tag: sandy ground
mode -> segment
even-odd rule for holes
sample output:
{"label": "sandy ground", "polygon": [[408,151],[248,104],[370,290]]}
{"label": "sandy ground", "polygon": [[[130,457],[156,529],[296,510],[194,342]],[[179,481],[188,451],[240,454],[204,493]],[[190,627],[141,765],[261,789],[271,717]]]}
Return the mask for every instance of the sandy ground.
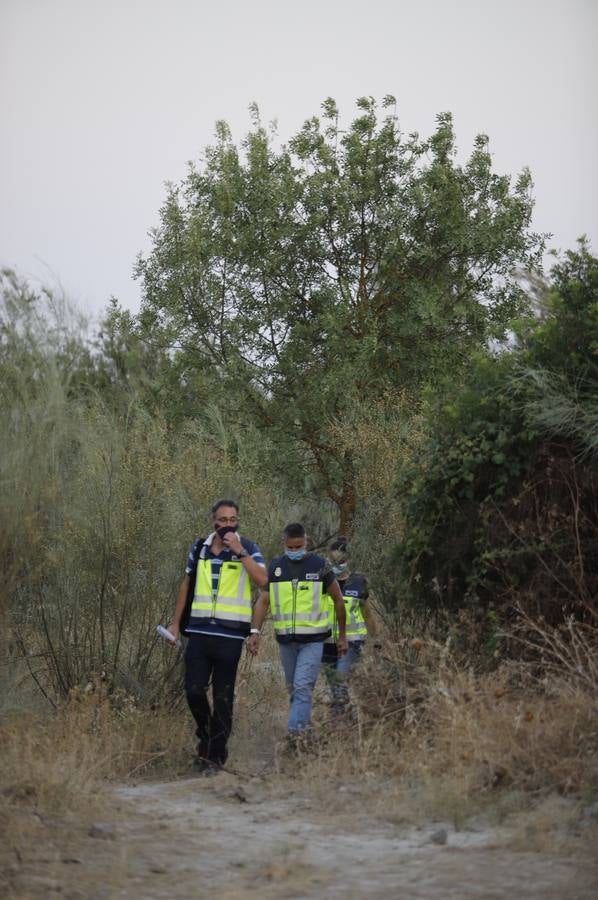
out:
{"label": "sandy ground", "polygon": [[188,778],[166,783],[139,783],[110,789],[107,818],[92,824],[57,825],[52,840],[36,845],[5,869],[2,888],[6,896],[23,898],[62,897],[72,900],[104,900],[108,898],[223,898],[402,898],[406,900],[462,898],[513,900],[565,898],[572,900],[594,900],[598,895],[598,863],[582,840],[578,852],[531,851],[522,843],[515,850],[507,830],[481,824],[458,831],[448,823],[432,822],[420,828],[396,823],[400,817],[372,813],[356,785],[336,783],[334,799],[303,790],[292,779],[240,778],[230,773],[209,778]]}

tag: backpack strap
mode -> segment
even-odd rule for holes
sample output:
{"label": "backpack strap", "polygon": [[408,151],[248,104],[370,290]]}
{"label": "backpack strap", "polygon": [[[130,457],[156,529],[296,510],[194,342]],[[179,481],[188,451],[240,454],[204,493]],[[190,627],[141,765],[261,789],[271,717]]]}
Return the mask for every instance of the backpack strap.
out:
{"label": "backpack strap", "polygon": [[[187,636],[187,628],[189,621],[193,599],[195,586],[195,576],[190,577],[185,605],[180,623],[180,633]],[[205,540],[204,538],[200,538],[195,548],[194,559],[196,566],[201,556]]]}

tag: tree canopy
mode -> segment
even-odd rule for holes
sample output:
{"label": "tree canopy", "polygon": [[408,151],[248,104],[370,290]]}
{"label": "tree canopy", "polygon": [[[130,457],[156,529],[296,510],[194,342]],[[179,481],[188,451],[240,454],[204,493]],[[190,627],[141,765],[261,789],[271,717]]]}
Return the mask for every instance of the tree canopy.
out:
{"label": "tree canopy", "polygon": [[309,474],[339,508],[341,530],[349,532],[357,503],[351,447],[337,447],[332,429],[359,405],[394,388],[416,391],[448,369],[455,371],[492,338],[503,338],[512,317],[521,311],[525,299],[514,270],[538,265],[543,239],[531,231],[531,174],[525,170],[514,180],[493,172],[487,137],[478,135],[467,163],[459,165],[451,114],[439,114],[435,132],[427,139],[401,133],[392,96],[379,103],[368,97],[357,100],[358,116],[343,130],[334,100],[324,102],[321,117],[310,118],[286,146],[278,146],[275,133],[262,125],[255,107],[251,131],[237,148],[225,123],[218,123],[215,144],[207,149],[202,165],[192,165],[180,186],[170,186],[150,253],[138,261],[137,274],[144,286],[140,331],[157,346],[173,348],[188,372],[218,375],[222,402],[250,414],[257,425],[274,434],[287,464]]}

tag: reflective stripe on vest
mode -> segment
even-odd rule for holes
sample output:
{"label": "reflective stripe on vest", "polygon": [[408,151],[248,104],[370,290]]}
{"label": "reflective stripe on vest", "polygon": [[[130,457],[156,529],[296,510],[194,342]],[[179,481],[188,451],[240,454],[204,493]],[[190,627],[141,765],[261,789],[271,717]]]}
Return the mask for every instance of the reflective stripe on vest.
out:
{"label": "reflective stripe on vest", "polygon": [[232,627],[250,625],[252,610],[251,593],[249,577],[242,563],[225,561],[221,565],[217,593],[212,592],[212,568],[210,559],[199,559],[198,564],[195,588],[191,611],[190,624],[195,619],[216,619]]}
{"label": "reflective stripe on vest", "polygon": [[311,635],[324,634],[329,631],[329,624],[328,603],[322,599],[322,581],[302,581],[297,580],[271,582],[269,586],[270,606],[276,635]]}
{"label": "reflective stripe on vest", "polygon": [[[343,595],[346,613],[346,637],[349,642],[354,641],[363,640],[367,635],[367,628],[364,617],[362,604],[358,597]],[[328,642],[337,642],[339,633],[338,624],[335,607],[332,601],[329,606],[330,614],[329,627],[332,627],[332,635]]]}

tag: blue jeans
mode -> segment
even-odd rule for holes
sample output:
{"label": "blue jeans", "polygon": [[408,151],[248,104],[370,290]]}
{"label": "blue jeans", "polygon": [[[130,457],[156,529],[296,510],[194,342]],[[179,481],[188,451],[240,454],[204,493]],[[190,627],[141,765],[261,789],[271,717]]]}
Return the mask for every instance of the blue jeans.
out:
{"label": "blue jeans", "polygon": [[280,656],[285,676],[286,684],[290,699],[290,708],[288,720],[288,729],[290,733],[302,731],[310,727],[312,695],[320,669],[323,650],[323,641],[304,643],[294,641],[279,644]]}
{"label": "blue jeans", "polygon": [[351,672],[359,661],[365,641],[353,641],[348,643],[348,652],[339,657],[334,643],[326,643],[324,647],[322,668],[331,693],[331,711],[334,716],[350,711],[350,697],[346,682]]}

